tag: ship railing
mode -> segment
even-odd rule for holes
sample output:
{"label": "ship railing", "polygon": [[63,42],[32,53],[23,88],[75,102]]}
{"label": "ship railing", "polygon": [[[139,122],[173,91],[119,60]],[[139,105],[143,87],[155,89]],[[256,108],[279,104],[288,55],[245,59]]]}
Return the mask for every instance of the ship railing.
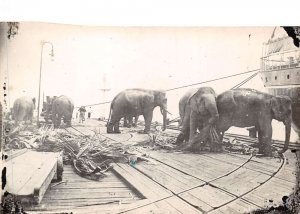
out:
{"label": "ship railing", "polygon": [[300,67],[300,50],[294,50],[296,49],[293,50],[283,51],[266,55],[262,57],[261,58],[261,70],[263,71],[267,71],[280,70],[298,67]]}
{"label": "ship railing", "polygon": [[284,54],[293,52],[297,53],[295,52],[300,52],[300,50],[298,49],[292,49],[294,50],[289,50],[277,52],[272,53],[268,54],[267,54],[261,58],[263,58],[270,57],[276,55]]}

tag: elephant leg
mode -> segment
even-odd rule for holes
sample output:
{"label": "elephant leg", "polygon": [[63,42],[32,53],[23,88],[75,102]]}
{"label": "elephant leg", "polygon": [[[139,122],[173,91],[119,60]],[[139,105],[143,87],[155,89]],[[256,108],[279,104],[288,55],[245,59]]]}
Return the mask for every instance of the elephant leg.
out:
{"label": "elephant leg", "polygon": [[122,118],[124,119],[123,127],[128,127],[128,122],[127,117]]}
{"label": "elephant leg", "polygon": [[263,145],[263,140],[262,135],[263,135],[261,130],[258,130],[258,143],[259,153],[263,153],[264,150]]}
{"label": "elephant leg", "polygon": [[115,122],[117,123],[114,123],[113,129],[113,133],[121,133],[119,129],[119,122]]}
{"label": "elephant leg", "polygon": [[259,121],[259,129],[258,133],[259,141],[259,153],[263,154],[267,156],[272,156],[272,150],[271,146],[272,140],[272,128],[271,121],[267,121],[262,119],[263,120]]}
{"label": "elephant leg", "polygon": [[107,128],[107,133],[113,133],[113,123],[109,122],[108,121]]}
{"label": "elephant leg", "polygon": [[182,149],[185,150],[189,150],[193,149],[193,146],[195,142],[197,129],[197,116],[196,112],[191,111],[189,119],[189,133],[187,133],[187,136],[189,136],[189,139],[186,144],[183,145]]}
{"label": "elephant leg", "polygon": [[67,122],[66,125],[67,127],[71,127],[71,120]]}
{"label": "elephant leg", "polygon": [[259,126],[256,127],[258,137],[258,141],[259,145],[262,144],[262,132]]}
{"label": "elephant leg", "polygon": [[176,140],[176,144],[180,144],[184,142],[188,142],[189,138],[190,126],[190,109],[187,105],[186,109],[183,119],[182,124],[181,122],[182,127],[180,131],[180,133],[177,138]]}
{"label": "elephant leg", "polygon": [[28,118],[28,119],[30,122],[31,125],[33,121],[33,111],[30,111]]}
{"label": "elephant leg", "polygon": [[67,127],[71,127],[71,123],[72,117],[69,117],[69,116],[65,118],[65,122]]}
{"label": "elephant leg", "polygon": [[189,141],[189,137],[190,129],[189,125],[186,129],[184,136],[184,141],[187,142]]}
{"label": "elephant leg", "polygon": [[178,145],[184,142],[185,138],[184,134],[181,132],[182,133],[178,133],[180,134],[178,135],[175,143]]}
{"label": "elephant leg", "polygon": [[52,122],[54,126],[55,129],[57,127],[56,122],[57,124],[56,120],[57,122],[56,115],[57,114],[52,114],[51,117]]}
{"label": "elephant leg", "polygon": [[190,128],[188,127],[182,132],[180,132],[177,138],[175,143],[179,145],[183,143],[184,142],[188,143],[189,141],[189,132]]}
{"label": "elephant leg", "polygon": [[58,126],[58,119],[56,117],[54,121],[53,120],[54,128],[58,128],[59,124]]}
{"label": "elephant leg", "polygon": [[223,143],[224,136],[225,132],[224,131],[219,133],[218,133],[220,138],[220,142]]}
{"label": "elephant leg", "polygon": [[269,138],[266,133],[266,131],[260,131],[259,133],[258,131],[259,140],[260,138],[259,143],[259,154],[263,154],[267,156],[272,156],[271,142],[270,142]]}
{"label": "elephant leg", "polygon": [[198,116],[196,112],[195,111],[191,111],[190,118],[190,124],[189,128],[190,127],[189,138],[189,142],[190,144],[193,140],[196,134],[197,130],[197,116]]}
{"label": "elephant leg", "polygon": [[217,132],[219,135],[221,143],[222,142],[223,142],[224,135],[227,130],[231,127],[232,122],[230,118],[226,117],[220,117],[218,123],[217,121],[216,129],[217,127]]}
{"label": "elephant leg", "polygon": [[137,127],[137,123],[139,116],[135,116],[135,122],[133,123],[133,127]]}
{"label": "elephant leg", "polygon": [[61,123],[62,115],[58,115],[57,118],[57,127],[59,127]]}
{"label": "elephant leg", "polygon": [[134,118],[130,116],[129,118],[128,116],[128,122],[127,127],[130,128],[132,127],[133,119]]}
{"label": "elephant leg", "polygon": [[122,117],[124,117],[123,115],[119,116],[121,115],[112,114],[111,117],[111,118],[108,124],[107,129],[107,133],[121,133],[119,129],[119,124]]}
{"label": "elephant leg", "polygon": [[150,111],[146,113],[142,116],[144,116],[145,124],[145,126],[144,133],[148,133],[150,132],[150,128],[153,116],[153,111],[150,110]]}

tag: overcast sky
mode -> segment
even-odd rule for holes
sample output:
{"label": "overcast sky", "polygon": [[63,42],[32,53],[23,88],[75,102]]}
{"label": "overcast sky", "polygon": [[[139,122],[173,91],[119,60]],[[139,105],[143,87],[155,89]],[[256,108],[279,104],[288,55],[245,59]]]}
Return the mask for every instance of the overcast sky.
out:
{"label": "overcast sky", "polygon": [[[21,22],[18,34],[9,41],[6,37],[6,25],[2,23],[0,32],[1,40],[0,64],[1,78],[7,78],[9,93],[9,103],[12,107],[14,99],[24,95],[38,97],[38,86],[42,40],[50,41],[53,45],[55,55],[53,59],[49,56],[51,45],[44,45],[43,57],[41,91],[46,95],[66,95],[72,98],[76,106],[85,105],[109,101],[120,91],[129,88],[167,89],[231,75],[259,68],[262,51],[262,43],[267,41],[271,35],[274,27],[247,27],[197,28],[135,27],[93,27],[69,25]],[[207,84],[215,89],[218,94],[229,89],[252,74],[242,76]],[[168,92],[168,107],[174,118],[178,115],[178,102],[183,93],[190,88],[185,88]],[[107,116],[109,105],[93,106],[93,116]],[[244,86],[261,90],[265,90],[259,76],[258,76]],[[162,120],[156,109],[155,114],[155,119]],[[110,90],[104,94],[102,89]],[[282,30],[278,32],[284,34]]]}

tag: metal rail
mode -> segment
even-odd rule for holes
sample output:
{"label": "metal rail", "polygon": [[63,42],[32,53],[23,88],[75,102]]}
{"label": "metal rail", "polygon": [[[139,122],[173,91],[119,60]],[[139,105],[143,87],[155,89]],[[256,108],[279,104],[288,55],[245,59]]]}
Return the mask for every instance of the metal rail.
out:
{"label": "metal rail", "polygon": [[[258,139],[257,138],[253,138],[248,136],[235,134],[231,133],[225,133],[224,138],[227,139],[230,137],[233,137],[237,139],[238,140],[243,141],[247,143],[254,143],[254,144],[258,143]],[[284,146],[284,141],[277,140],[273,140],[272,145],[276,146],[274,147],[283,148]],[[290,149],[295,150],[293,149],[300,150],[300,144],[298,143],[290,143],[289,146]],[[168,129],[180,131],[180,128],[176,126],[172,125],[168,125],[167,128]]]}
{"label": "metal rail", "polygon": [[[282,161],[280,167],[267,179],[261,183],[257,186],[241,195],[236,195],[224,189],[210,183],[213,182],[224,177],[228,176],[233,173],[244,167],[246,164],[250,162],[254,155],[252,155],[243,163],[231,171],[224,174],[218,177],[208,181],[203,180],[197,177],[185,172],[178,169],[155,158],[149,157],[167,166],[199,180],[205,183],[195,187],[182,191],[178,193],[175,193],[142,171],[136,168],[135,169],[156,183],[172,193],[172,195],[152,202],[148,204],[137,207],[124,211],[118,213],[123,213],[141,208],[169,198],[175,196],[184,201],[191,206],[203,212],[200,208],[196,206],[182,197],[181,198],[180,194],[205,185],[209,185],[222,191],[234,196],[235,198],[224,204],[218,207],[208,211],[209,212],[218,209],[227,205],[237,200],[241,199],[245,201],[258,207],[264,208],[242,197],[248,194],[257,189],[266,183],[274,177],[282,168],[287,161],[283,153],[280,157]],[[225,134],[227,138],[231,137],[235,137],[235,138],[244,142],[253,143],[257,143],[257,138],[251,138],[246,136],[234,134]],[[167,128],[175,130],[179,130],[179,128],[170,126]],[[106,136],[101,134],[101,136],[105,137],[114,141],[120,143],[122,142],[117,141]],[[87,136],[77,129],[73,127],[72,128],[83,135]],[[86,129],[92,131],[91,129],[84,127]],[[129,140],[124,140],[127,141]]]}

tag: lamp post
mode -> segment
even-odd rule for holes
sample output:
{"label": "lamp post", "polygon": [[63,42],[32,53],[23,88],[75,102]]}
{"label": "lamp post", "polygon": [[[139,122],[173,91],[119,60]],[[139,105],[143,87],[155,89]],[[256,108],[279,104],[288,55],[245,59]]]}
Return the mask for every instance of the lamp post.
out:
{"label": "lamp post", "polygon": [[38,101],[37,118],[37,124],[38,128],[40,125],[39,121],[40,109],[40,98],[41,82],[42,67],[43,59],[43,50],[45,45],[47,44],[51,45],[51,53],[49,54],[51,57],[55,57],[54,56],[53,44],[50,42],[46,41],[42,41],[41,55],[40,62],[40,67],[39,80],[39,84]]}

